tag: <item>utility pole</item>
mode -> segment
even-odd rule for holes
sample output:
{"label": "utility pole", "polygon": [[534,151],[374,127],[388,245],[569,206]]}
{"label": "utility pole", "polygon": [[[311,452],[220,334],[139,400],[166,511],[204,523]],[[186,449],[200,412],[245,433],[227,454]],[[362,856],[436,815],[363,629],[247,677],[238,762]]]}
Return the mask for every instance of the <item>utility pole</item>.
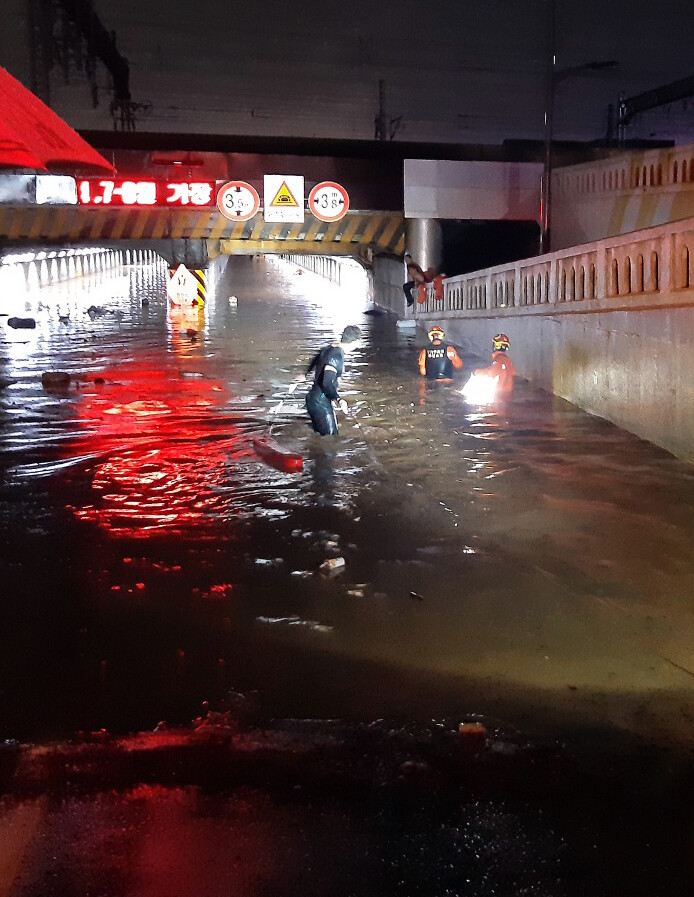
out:
{"label": "utility pole", "polygon": [[556,39],[556,7],[555,0],[548,0],[549,7],[548,38],[549,49],[545,88],[545,132],[543,170],[541,188],[540,219],[540,255],[550,251],[550,219],[552,152],[552,136],[554,105],[554,83],[556,59],[555,43]]}
{"label": "utility pole", "polygon": [[377,141],[389,141],[393,139],[402,120],[402,116],[389,120],[386,109],[386,96],[385,81],[381,79],[379,82],[379,111],[375,119],[375,131],[374,136]]}
{"label": "utility pole", "polygon": [[384,141],[388,140],[388,120],[386,112],[386,105],[385,82],[382,78],[379,81],[379,111],[375,120],[375,140]]}
{"label": "utility pole", "polygon": [[540,219],[540,254],[551,252],[551,183],[553,163],[553,124],[556,88],[566,79],[584,73],[616,68],[619,63],[615,60],[595,60],[558,70],[556,68],[556,0],[548,0],[549,7],[548,38],[549,52],[546,78],[545,107],[545,130],[543,172],[541,190]]}

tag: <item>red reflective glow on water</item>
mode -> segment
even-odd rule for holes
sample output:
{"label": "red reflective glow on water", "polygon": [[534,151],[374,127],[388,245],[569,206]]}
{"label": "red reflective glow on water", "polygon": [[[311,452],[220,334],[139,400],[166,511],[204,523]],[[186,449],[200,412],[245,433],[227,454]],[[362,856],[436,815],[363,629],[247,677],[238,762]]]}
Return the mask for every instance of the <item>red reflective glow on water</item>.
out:
{"label": "red reflective glow on water", "polygon": [[227,466],[239,457],[253,456],[252,448],[236,419],[224,415],[220,403],[228,394],[221,382],[208,378],[188,379],[178,371],[155,369],[144,364],[135,363],[103,372],[104,385],[81,396],[77,410],[78,418],[91,423],[88,434],[62,445],[63,457],[105,457],[95,464],[91,486],[95,501],[73,510],[79,519],[95,523],[115,535],[143,538],[164,533],[171,535],[195,528],[199,537],[204,535],[205,525],[229,516],[232,499],[230,492],[215,490],[215,486],[223,482]]}

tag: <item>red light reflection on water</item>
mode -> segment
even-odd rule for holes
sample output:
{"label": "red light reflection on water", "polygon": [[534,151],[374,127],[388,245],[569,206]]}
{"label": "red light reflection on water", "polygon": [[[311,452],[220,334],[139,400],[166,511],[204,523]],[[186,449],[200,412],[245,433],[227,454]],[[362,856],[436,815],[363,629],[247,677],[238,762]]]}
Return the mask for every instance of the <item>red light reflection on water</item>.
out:
{"label": "red light reflection on water", "polygon": [[247,436],[239,427],[238,419],[225,418],[218,406],[228,398],[226,385],[205,377],[187,379],[177,371],[130,366],[104,373],[104,388],[84,396],[78,413],[94,428],[89,434],[73,442],[67,449],[69,454],[92,455],[105,458],[94,466],[92,484],[93,502],[73,510],[80,519],[94,522],[114,535],[138,537],[163,534],[172,535],[195,528],[197,538],[205,536],[205,525],[211,528],[234,513],[229,490],[214,488],[224,481],[230,461],[243,455],[253,455]]}

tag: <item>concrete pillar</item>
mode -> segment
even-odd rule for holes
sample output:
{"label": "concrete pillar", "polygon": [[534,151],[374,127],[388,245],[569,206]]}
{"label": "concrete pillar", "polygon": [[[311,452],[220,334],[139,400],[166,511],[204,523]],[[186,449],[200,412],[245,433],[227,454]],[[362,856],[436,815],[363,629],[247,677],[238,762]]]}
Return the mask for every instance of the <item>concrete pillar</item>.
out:
{"label": "concrete pillar", "polygon": [[439,271],[443,260],[443,249],[442,230],[440,222],[435,219],[407,219],[406,224],[406,251],[410,252],[414,260],[425,270],[430,266]]}

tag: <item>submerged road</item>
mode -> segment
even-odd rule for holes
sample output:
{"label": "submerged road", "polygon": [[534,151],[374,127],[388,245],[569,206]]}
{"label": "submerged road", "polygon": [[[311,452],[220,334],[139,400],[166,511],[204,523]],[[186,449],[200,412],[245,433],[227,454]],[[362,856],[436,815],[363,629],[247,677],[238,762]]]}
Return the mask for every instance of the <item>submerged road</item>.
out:
{"label": "submerged road", "polygon": [[[198,716],[252,706],[254,719],[332,719],[356,726],[388,718],[455,731],[459,722],[480,722],[517,746],[525,739],[571,744],[584,759],[595,750],[612,759],[644,751],[655,762],[638,765],[639,785],[656,804],[675,787],[668,773],[676,756],[678,789],[685,780],[694,709],[694,541],[694,469],[660,450],[521,381],[506,406],[479,409],[466,405],[457,386],[427,387],[417,375],[418,336],[398,330],[392,318],[368,316],[365,287],[358,277],[341,288],[270,259],[233,259],[204,311],[168,307],[164,268],[125,268],[43,289],[22,302],[21,313],[37,317],[37,330],[13,332],[2,317],[0,520],[3,592],[0,634],[0,739],[44,743],[102,729],[114,736],[187,724]],[[314,351],[353,322],[365,328],[365,346],[348,360],[342,391],[354,409],[335,439],[315,437],[306,423],[303,384],[292,388]],[[268,434],[305,457],[302,473],[283,473],[268,466],[253,451],[253,437]],[[510,881],[498,890],[428,890],[409,881],[398,893],[515,893]],[[522,893],[585,893],[552,880]],[[326,577],[318,568],[330,556],[346,559],[342,571]],[[331,887],[323,881],[323,893],[372,893],[365,887]],[[168,796],[179,814],[194,814],[186,799]],[[103,893],[174,893],[143,888]],[[488,361],[464,356],[466,371]],[[44,376],[68,372],[69,383]]]}

